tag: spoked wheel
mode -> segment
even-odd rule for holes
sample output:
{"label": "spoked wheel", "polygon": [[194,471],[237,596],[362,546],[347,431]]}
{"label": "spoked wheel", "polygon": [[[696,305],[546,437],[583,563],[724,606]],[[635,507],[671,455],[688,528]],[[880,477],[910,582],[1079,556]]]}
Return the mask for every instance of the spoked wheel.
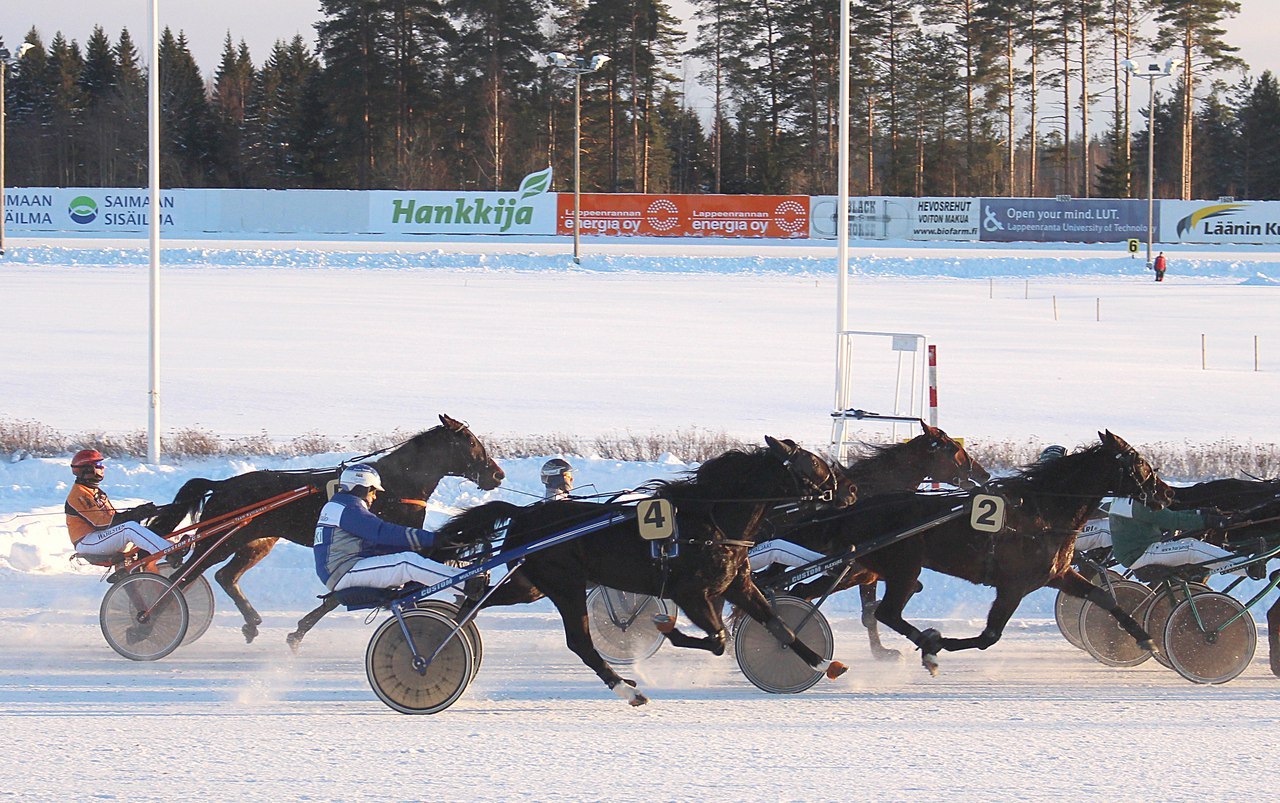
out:
{"label": "spoked wheel", "polygon": [[[1153,657],[1166,668],[1173,668],[1166,651],[1165,632],[1170,614],[1176,605],[1188,597],[1188,593],[1181,584],[1170,586],[1161,586],[1144,607],[1145,615],[1139,619],[1145,629],[1151,636],[1158,650]],[[1211,593],[1212,589],[1202,583],[1189,583],[1187,587],[1192,595]]]}
{"label": "spoked wheel", "polygon": [[[473,677],[478,674],[483,657],[483,645],[479,630],[473,617],[461,630],[468,639],[473,652],[473,664],[472,673]],[[432,610],[443,614],[457,622],[460,610],[458,606],[442,600],[427,599],[418,603],[416,607],[420,610]]]}
{"label": "spoked wheel", "polygon": [[[759,688],[771,693],[799,693],[813,686],[824,676],[824,672],[808,665],[789,648],[780,644],[764,625],[746,616],[739,625],[734,636],[735,655],[740,668],[749,681]],[[797,636],[803,643],[827,660],[832,659],[834,642],[831,629],[824,615],[810,603],[797,597],[782,595],[772,599],[773,610]]]}
{"label": "spoked wheel", "polygon": [[[1097,605],[1087,601],[1082,607],[1078,618],[1083,648],[1098,661],[1109,666],[1123,667],[1134,666],[1142,663],[1151,657],[1151,653],[1139,646],[1132,635],[1125,631],[1108,611]],[[1151,590],[1141,583],[1125,580],[1112,582],[1112,591],[1120,608],[1132,616],[1152,594]]]}
{"label": "spoked wheel", "polygon": [[[454,619],[432,610],[413,610],[403,613],[403,629],[400,620],[393,616],[378,627],[370,641],[365,660],[368,679],[377,696],[392,709],[406,714],[433,714],[448,708],[462,695],[472,678],[474,661],[470,641],[457,629]],[[415,663],[414,650],[415,646],[419,657]],[[406,630],[412,643],[406,637]]]}
{"label": "spoked wheel", "polygon": [[126,577],[112,586],[105,595],[100,608],[100,624],[103,635],[110,646],[122,656],[134,661],[153,661],[168,655],[182,643],[189,627],[189,615],[186,601],[182,593],[172,589],[171,582],[156,573],[140,572]]}
{"label": "spoked wheel", "polygon": [[1169,616],[1164,636],[1169,659],[1173,669],[1190,681],[1203,684],[1219,684],[1228,682],[1243,672],[1253,658],[1257,641],[1256,626],[1252,617],[1240,602],[1226,594],[1210,592],[1192,595],[1175,606]]}
{"label": "spoked wheel", "polygon": [[[1061,633],[1070,644],[1082,650],[1086,649],[1080,633],[1080,612],[1086,602],[1084,599],[1072,596],[1059,591],[1055,600],[1055,620]],[[1123,577],[1114,571],[1105,570],[1111,584],[1123,581]],[[1088,578],[1095,584],[1103,587],[1101,579],[1096,575]]]}
{"label": "spoked wheel", "polygon": [[[194,642],[206,633],[212,622],[215,609],[214,595],[210,583],[200,574],[180,588],[187,604],[189,616],[189,624],[186,635],[181,642],[184,646]],[[163,577],[170,578],[181,571],[171,566],[158,567]]]}
{"label": "spoked wheel", "polygon": [[650,658],[662,645],[665,637],[655,626],[654,615],[672,615],[671,606],[662,598],[598,586],[588,594],[587,604],[590,635],[596,649],[605,660],[612,664],[630,664]]}

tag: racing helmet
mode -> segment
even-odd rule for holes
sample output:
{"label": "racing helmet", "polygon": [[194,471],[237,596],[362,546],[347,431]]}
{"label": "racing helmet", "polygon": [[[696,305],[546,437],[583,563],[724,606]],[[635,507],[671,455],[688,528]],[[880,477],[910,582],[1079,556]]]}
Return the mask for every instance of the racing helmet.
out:
{"label": "racing helmet", "polygon": [[344,468],[339,477],[339,486],[340,490],[349,492],[358,487],[371,488],[380,491],[385,490],[381,484],[380,475],[374,467],[368,464],[354,464]]}
{"label": "racing helmet", "polygon": [[1037,459],[1037,463],[1043,463],[1063,457],[1068,453],[1064,446],[1054,444],[1046,447],[1041,451]]}
{"label": "racing helmet", "polygon": [[543,485],[550,487],[560,487],[568,484],[571,479],[565,475],[571,475],[573,468],[569,462],[560,458],[553,458],[544,463],[540,472]]}
{"label": "racing helmet", "polygon": [[77,452],[71,460],[70,465],[73,469],[77,469],[91,466],[104,460],[104,456],[96,449],[84,449]]}

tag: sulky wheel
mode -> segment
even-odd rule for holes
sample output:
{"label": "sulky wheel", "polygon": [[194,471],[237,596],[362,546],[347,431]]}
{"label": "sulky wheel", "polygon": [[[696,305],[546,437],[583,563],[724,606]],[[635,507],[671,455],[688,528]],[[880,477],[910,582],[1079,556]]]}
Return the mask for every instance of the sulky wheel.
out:
{"label": "sulky wheel", "polygon": [[[1151,636],[1158,651],[1153,655],[1157,661],[1167,668],[1173,668],[1168,658],[1164,638],[1169,616],[1176,605],[1188,596],[1183,585],[1180,584],[1161,586],[1144,607],[1145,615],[1137,619]],[[1209,593],[1213,590],[1202,583],[1188,583],[1187,587],[1192,595]]]}
{"label": "sulky wheel", "polygon": [[[791,650],[783,645],[759,622],[751,618],[744,618],[737,628],[734,638],[735,655],[740,668],[749,681],[759,688],[771,693],[799,693],[811,687],[824,676],[824,672],[808,665]],[[796,597],[781,595],[771,600],[773,609],[802,642],[823,658],[830,660],[833,654],[833,635],[826,618],[811,603]]]}
{"label": "sulky wheel", "polygon": [[[1083,648],[1098,661],[1109,666],[1125,667],[1138,665],[1149,659],[1152,653],[1139,646],[1133,636],[1124,630],[1107,610],[1086,600],[1079,613],[1079,626]],[[1132,616],[1152,594],[1151,590],[1141,583],[1125,580],[1112,582],[1112,592],[1119,606]]]}
{"label": "sulky wheel", "polygon": [[[461,630],[468,639],[473,652],[472,669],[473,678],[478,674],[483,657],[483,643],[474,617]],[[440,600],[427,599],[417,603],[416,608],[420,610],[432,610],[447,616],[456,622],[458,618],[460,609],[455,604]]]}
{"label": "sulky wheel", "polygon": [[1252,659],[1257,643],[1256,626],[1252,617],[1240,602],[1225,594],[1210,592],[1195,595],[1177,604],[1169,615],[1164,636],[1169,659],[1173,669],[1190,681],[1203,684],[1219,684],[1228,682],[1243,672]]}
{"label": "sulky wheel", "polygon": [[134,661],[153,661],[168,655],[182,643],[189,626],[189,614],[185,598],[169,581],[160,575],[148,572],[139,572],[128,576],[113,585],[105,595],[100,608],[100,624],[103,635],[110,646],[122,656]]}
{"label": "sulky wheel", "polygon": [[[448,708],[463,694],[473,676],[473,655],[469,640],[458,630],[452,618],[431,610],[411,610],[402,613],[402,620],[393,616],[378,627],[368,645],[365,662],[368,679],[377,696],[392,709],[406,714],[433,714]],[[406,639],[406,630],[413,643]],[[413,655],[416,646],[418,658]]]}
{"label": "sulky wheel", "polygon": [[[1080,612],[1087,600],[1072,596],[1059,591],[1056,597],[1054,608],[1055,620],[1060,632],[1069,643],[1081,650],[1085,648],[1080,632]],[[1106,570],[1109,585],[1122,581],[1123,577],[1114,571]],[[1096,585],[1102,586],[1103,582],[1100,576],[1093,574],[1087,578]]]}
{"label": "sulky wheel", "polygon": [[662,645],[665,636],[655,627],[654,615],[672,615],[671,606],[661,598],[601,586],[597,586],[587,597],[588,620],[591,639],[598,653],[610,664],[631,664],[650,658]]}
{"label": "sulky wheel", "polygon": [[[181,643],[185,646],[192,643],[204,635],[212,623],[215,609],[214,594],[208,581],[200,574],[192,579],[188,579],[181,590],[187,604],[189,616],[189,624],[186,635]],[[167,566],[159,566],[160,573],[167,578],[171,578],[182,570]]]}

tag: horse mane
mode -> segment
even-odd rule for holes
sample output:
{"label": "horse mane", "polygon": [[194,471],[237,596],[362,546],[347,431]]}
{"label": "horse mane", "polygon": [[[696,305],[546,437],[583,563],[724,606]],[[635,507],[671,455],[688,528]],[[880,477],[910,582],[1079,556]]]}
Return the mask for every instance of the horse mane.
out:
{"label": "horse mane", "polygon": [[514,518],[523,508],[509,502],[497,500],[469,508],[451,518],[436,530],[437,540],[457,545],[473,545],[492,538],[495,523],[504,518]]}
{"label": "horse mane", "polygon": [[1068,454],[1062,457],[1029,466],[1014,474],[993,481],[989,487],[1008,492],[1014,495],[1042,488],[1046,485],[1075,484],[1064,483],[1064,479],[1095,471],[1100,458],[1105,459],[1107,454],[1105,444],[1095,444],[1081,451]]}
{"label": "horse mane", "polygon": [[725,452],[704,462],[695,469],[685,472],[685,476],[674,480],[654,479],[640,486],[639,490],[676,499],[688,499],[713,498],[718,494],[728,493],[725,489],[730,483],[740,486],[742,477],[756,475],[763,469],[781,466],[781,462],[764,446],[749,451],[736,449]]}

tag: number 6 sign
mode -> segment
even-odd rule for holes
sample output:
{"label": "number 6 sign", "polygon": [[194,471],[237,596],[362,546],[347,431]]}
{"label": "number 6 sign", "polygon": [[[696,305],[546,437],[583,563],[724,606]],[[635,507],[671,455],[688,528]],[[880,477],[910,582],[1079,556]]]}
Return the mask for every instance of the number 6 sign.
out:
{"label": "number 6 sign", "polygon": [[1002,497],[977,493],[972,499],[971,505],[970,524],[971,528],[977,531],[996,533],[1000,532],[1004,528],[1006,503]]}

